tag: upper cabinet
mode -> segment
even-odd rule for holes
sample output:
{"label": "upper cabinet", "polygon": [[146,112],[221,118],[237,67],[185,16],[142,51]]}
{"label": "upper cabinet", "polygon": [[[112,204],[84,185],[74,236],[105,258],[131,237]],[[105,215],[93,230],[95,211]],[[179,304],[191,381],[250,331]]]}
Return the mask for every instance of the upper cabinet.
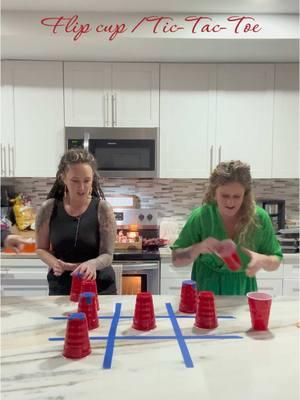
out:
{"label": "upper cabinet", "polygon": [[253,178],[270,178],[272,167],[272,134],[273,112],[274,64],[221,64],[217,65],[216,104],[216,136],[215,159],[216,164],[222,161],[234,160],[238,159],[249,164],[251,168],[251,173]]}
{"label": "upper cabinet", "polygon": [[215,74],[216,66],[211,64],[162,64],[161,68],[160,101],[160,178],[189,178],[208,177],[213,162],[214,126],[210,122],[214,120],[215,102]]}
{"label": "upper cabinet", "polygon": [[66,126],[101,127],[157,127],[159,123],[159,65],[147,63],[121,63],[77,62],[64,62],[65,120]]}
{"label": "upper cabinet", "polygon": [[165,178],[208,178],[212,170],[219,162],[237,159],[250,163],[252,178],[292,178],[298,175],[298,98],[299,94],[298,73],[298,64],[252,64],[161,64],[160,101],[160,177]]}
{"label": "upper cabinet", "polygon": [[1,172],[2,176],[31,177],[50,177],[55,176],[59,159],[63,152],[64,146],[63,85],[63,68],[61,62],[35,61],[4,61],[2,65],[2,85],[3,89],[2,96],[2,127],[3,135]]}
{"label": "upper cabinet", "polygon": [[292,63],[290,64],[276,64],[275,69],[275,88],[274,103],[273,152],[272,175],[275,178],[299,178],[299,64]]}

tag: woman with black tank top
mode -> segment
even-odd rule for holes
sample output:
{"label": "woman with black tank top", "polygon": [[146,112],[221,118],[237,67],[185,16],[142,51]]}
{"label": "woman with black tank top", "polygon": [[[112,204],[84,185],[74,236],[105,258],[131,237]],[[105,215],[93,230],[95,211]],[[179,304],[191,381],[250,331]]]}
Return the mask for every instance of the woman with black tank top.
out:
{"label": "woman with black tank top", "polygon": [[69,295],[71,287],[72,275],[79,272],[84,279],[96,279],[98,294],[116,294],[115,275],[111,266],[116,232],[116,225],[113,211],[110,205],[106,202],[99,184],[99,178],[94,157],[84,149],[73,149],[66,152],[61,159],[56,176],[56,180],[37,216],[36,227],[37,254],[49,267],[47,278],[49,286],[49,295]]}

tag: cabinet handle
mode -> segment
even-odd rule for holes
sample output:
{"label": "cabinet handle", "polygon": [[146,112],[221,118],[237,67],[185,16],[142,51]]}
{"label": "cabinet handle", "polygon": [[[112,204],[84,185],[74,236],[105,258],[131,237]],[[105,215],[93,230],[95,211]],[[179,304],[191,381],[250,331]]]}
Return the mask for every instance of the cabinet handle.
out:
{"label": "cabinet handle", "polygon": [[8,144],[8,166],[9,170],[8,175],[10,176],[14,176],[14,147]]}
{"label": "cabinet handle", "polygon": [[84,149],[88,151],[89,151],[89,145],[90,133],[88,132],[84,132]]}
{"label": "cabinet handle", "polygon": [[1,176],[4,176],[4,171],[5,173],[4,168],[4,163],[3,150],[3,146],[4,145],[0,144],[1,154]]}
{"label": "cabinet handle", "polygon": [[11,150],[12,148],[12,173],[14,177],[15,174],[15,149],[12,145]]}
{"label": "cabinet handle", "polygon": [[212,173],[213,167],[213,147],[215,146],[211,145],[210,150],[210,173]]}
{"label": "cabinet handle", "polygon": [[218,163],[222,162],[221,161],[221,151],[222,147],[220,146],[219,145],[218,154]]}
{"label": "cabinet handle", "polygon": [[106,120],[105,122],[105,126],[108,126],[109,124],[109,97],[107,92],[105,95],[105,116]]}
{"label": "cabinet handle", "polygon": [[116,95],[113,94],[112,97],[112,125],[113,127],[117,125],[116,118]]}
{"label": "cabinet handle", "polygon": [[4,176],[7,176],[7,171],[6,167],[7,169],[6,153],[6,147],[7,146],[3,145],[3,156],[4,172]]}

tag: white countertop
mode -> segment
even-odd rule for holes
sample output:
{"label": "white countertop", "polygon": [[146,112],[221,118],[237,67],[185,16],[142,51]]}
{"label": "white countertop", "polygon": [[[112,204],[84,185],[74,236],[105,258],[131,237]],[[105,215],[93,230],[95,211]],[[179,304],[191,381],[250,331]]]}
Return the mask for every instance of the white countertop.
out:
{"label": "white countertop", "polygon": [[[68,297],[18,297],[2,298],[2,400],[65,400],[86,399],[175,400],[199,399],[204,400],[284,400],[299,400],[299,329],[295,326],[299,318],[299,303],[297,298],[275,297],[272,305],[269,332],[254,332],[250,330],[250,319],[246,296],[216,297],[217,316],[232,316],[236,318],[218,318],[219,327],[212,331],[193,329],[194,318],[176,318],[182,334],[186,336],[213,335],[236,335],[242,338],[217,339],[201,338],[185,340],[194,368],[186,368],[177,338],[149,340],[128,339],[115,341],[111,369],[102,369],[107,340],[91,340],[92,354],[84,359],[73,361],[62,357],[63,341],[49,341],[48,337],[63,338],[65,334],[66,319],[54,320],[48,317],[65,316],[67,312],[76,311],[76,304],[70,302]],[[124,337],[129,335],[148,336],[175,336],[170,318],[158,318],[168,314],[165,304],[169,302],[176,313],[179,298],[167,296],[154,296],[157,329],[144,333],[131,329],[132,319],[119,319],[116,335]],[[134,311],[135,296],[100,296],[100,317],[113,316],[116,302],[121,304],[121,316],[132,316]],[[100,327],[90,333],[90,337],[108,336],[112,319],[100,319]]]}

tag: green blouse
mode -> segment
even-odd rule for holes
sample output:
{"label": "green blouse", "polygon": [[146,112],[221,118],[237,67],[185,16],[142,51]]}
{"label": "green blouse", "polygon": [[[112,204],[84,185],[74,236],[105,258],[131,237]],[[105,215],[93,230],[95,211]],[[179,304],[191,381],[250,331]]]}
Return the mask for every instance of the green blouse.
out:
{"label": "green blouse", "polygon": [[[196,281],[198,290],[208,290],[212,291],[217,295],[245,295],[248,291],[257,291],[257,283],[255,277],[248,277],[245,273],[249,261],[249,257],[241,251],[241,247],[236,241],[238,253],[240,257],[242,266],[240,270],[235,272],[231,271],[222,260],[216,254],[203,254],[196,258],[193,264],[192,275],[192,279]],[[209,237],[213,237],[219,240],[229,239],[217,206],[214,202],[213,204],[207,204],[194,210],[191,214],[177,239],[171,247],[171,249],[186,248]],[[256,217],[257,227],[251,237],[251,242],[246,247],[258,253],[269,255],[274,255],[282,259],[282,252],[278,241],[275,235],[270,217],[264,209],[256,206]]]}

